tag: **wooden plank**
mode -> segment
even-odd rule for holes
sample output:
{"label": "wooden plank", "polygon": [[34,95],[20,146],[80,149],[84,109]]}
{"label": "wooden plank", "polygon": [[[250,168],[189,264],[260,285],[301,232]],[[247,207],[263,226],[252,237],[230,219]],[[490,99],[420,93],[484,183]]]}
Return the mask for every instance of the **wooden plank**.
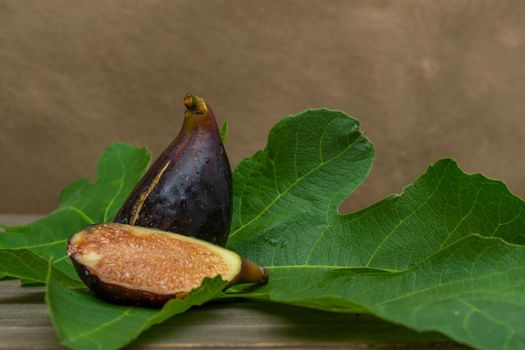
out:
{"label": "wooden plank", "polygon": [[167,347],[175,343],[182,347],[204,347],[209,344],[222,348],[348,348],[352,349],[371,348],[427,348],[431,347],[450,348],[460,347],[437,334],[421,334],[382,321],[369,315],[354,315],[329,313],[269,303],[240,302],[233,304],[215,304],[199,308],[171,320],[145,333],[137,345],[147,345],[153,348]]}
{"label": "wooden plank", "polygon": [[33,287],[21,288],[19,282],[14,280],[0,282],[0,349],[55,349],[60,348],[59,343],[47,312],[47,308],[44,301],[44,287]]}
{"label": "wooden plank", "polygon": [[[421,349],[436,348],[459,349],[463,347],[436,333],[419,333],[381,320],[370,315],[342,314],[317,311],[271,303],[260,303],[246,301],[233,303],[212,303],[175,317],[147,331],[133,344],[132,348],[143,349],[189,349],[202,348],[225,349],[340,349],[367,349],[371,348],[384,349]],[[10,280],[0,282],[0,349],[55,349],[59,347],[44,301],[44,287],[20,287],[18,281]],[[0,222],[11,224],[16,222],[9,221],[12,216],[0,215]],[[17,216],[17,224],[28,222]]]}

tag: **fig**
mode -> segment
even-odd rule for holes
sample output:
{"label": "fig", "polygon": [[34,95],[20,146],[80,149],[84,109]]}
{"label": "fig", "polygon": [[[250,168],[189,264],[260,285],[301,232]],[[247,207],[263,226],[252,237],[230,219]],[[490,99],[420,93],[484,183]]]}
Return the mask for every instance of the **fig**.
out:
{"label": "fig", "polygon": [[222,246],[226,244],[232,217],[232,179],[230,165],[223,145],[221,141],[220,134],[212,109],[202,98],[188,94],[184,99],[186,110],[182,129],[174,140],[155,161],[134,189],[118,212],[114,221],[119,223],[159,229],[173,232],[205,240]]}
{"label": "fig", "polygon": [[173,298],[183,299],[189,291],[201,285],[203,278],[220,275],[222,279],[229,282],[226,288],[238,283],[266,283],[269,278],[265,269],[229,250],[202,240],[174,233],[117,223],[109,223],[90,226],[73,235],[68,241],[67,251],[80,278],[97,297],[116,303],[150,306],[158,306]]}

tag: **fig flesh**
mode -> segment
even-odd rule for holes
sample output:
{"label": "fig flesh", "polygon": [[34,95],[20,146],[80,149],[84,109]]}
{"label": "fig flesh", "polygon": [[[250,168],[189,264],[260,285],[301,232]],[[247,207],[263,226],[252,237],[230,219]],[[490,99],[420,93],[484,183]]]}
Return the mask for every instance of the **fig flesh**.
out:
{"label": "fig flesh", "polygon": [[158,306],[173,298],[183,299],[188,292],[200,285],[205,277],[214,277],[218,275],[229,283],[227,287],[240,283],[266,283],[268,276],[266,270],[226,249],[201,240],[169,232],[115,223],[91,225],[72,236],[68,242],[67,249],[74,266],[81,279],[96,296],[112,302],[150,306]]}
{"label": "fig flesh", "polygon": [[220,137],[220,133],[213,112],[208,104],[201,98],[188,94],[183,101],[187,109],[182,128],[176,138],[162,153],[151,166],[127,199],[119,211],[114,221],[119,223],[154,228],[199,238],[222,246],[226,244],[232,217],[232,181],[230,165]]}

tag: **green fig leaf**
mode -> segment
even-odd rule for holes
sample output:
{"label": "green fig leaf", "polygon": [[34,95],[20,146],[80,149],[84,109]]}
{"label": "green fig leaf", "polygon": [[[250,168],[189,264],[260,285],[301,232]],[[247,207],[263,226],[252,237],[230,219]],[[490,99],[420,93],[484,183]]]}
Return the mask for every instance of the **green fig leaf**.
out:
{"label": "green fig leaf", "polygon": [[432,166],[400,195],[391,196],[363,210],[345,215],[338,213],[338,205],[366,178],[374,156],[373,147],[358,130],[358,122],[342,113],[325,110],[311,110],[296,116],[286,118],[271,129],[266,148],[241,162],[234,173],[234,217],[228,247],[269,268],[270,284],[250,294],[235,295],[339,312],[370,312],[379,317],[422,331],[438,331],[460,342],[484,349],[512,349],[525,347],[525,274],[525,202],[511,193],[504,184],[479,175],[467,175],[450,159],[441,160]]}
{"label": "green fig leaf", "polygon": [[48,267],[47,269],[48,262],[42,258],[30,251],[25,249],[0,249],[0,275],[7,276],[14,278],[22,279],[25,281],[35,283],[44,283],[46,280]]}
{"label": "green fig leaf", "polygon": [[[78,279],[67,256],[65,247],[67,239],[84,227],[91,224],[112,221],[121,205],[145,171],[150,159],[150,153],[144,148],[137,148],[124,144],[114,143],[103,153],[98,166],[96,182],[91,184],[86,180],[76,181],[61,192],[58,208],[46,216],[28,225],[16,227],[6,227],[4,233],[0,235],[0,248],[9,249],[26,249],[41,257],[45,261],[53,257],[55,266],[71,278]],[[10,275],[10,271],[5,271],[6,275]]]}
{"label": "green fig leaf", "polygon": [[183,313],[193,306],[200,305],[222,294],[222,289],[226,286],[226,282],[217,277],[213,279],[206,278],[199,287],[191,291],[184,300],[172,299],[160,309],[156,309],[117,305],[105,302],[95,297],[85,289],[70,289],[71,280],[58,270],[51,267],[48,277],[46,295],[46,300],[52,320],[62,344],[73,349],[119,349],[132,341],[143,331],[177,314]]}
{"label": "green fig leaf", "polygon": [[229,130],[229,124],[228,120],[225,120],[222,126],[220,131],[220,135],[221,141],[223,145],[226,144],[228,138]]}

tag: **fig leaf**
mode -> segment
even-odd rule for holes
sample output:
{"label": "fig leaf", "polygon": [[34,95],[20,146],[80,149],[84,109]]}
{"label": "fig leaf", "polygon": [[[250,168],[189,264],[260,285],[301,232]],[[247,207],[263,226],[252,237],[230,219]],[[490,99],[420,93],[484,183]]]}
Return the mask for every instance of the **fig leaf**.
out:
{"label": "fig leaf", "polygon": [[228,120],[225,120],[221,128],[220,133],[221,141],[223,145],[226,144],[228,138],[229,132],[229,124]]}
{"label": "fig leaf", "polygon": [[318,309],[345,312],[369,312],[379,317],[421,331],[439,331],[457,341],[482,349],[525,349],[525,202],[511,193],[502,182],[491,180],[479,174],[467,175],[450,159],[441,160],[429,167],[426,173],[406,188],[401,195],[394,195],[358,212],[342,215],[337,210],[340,204],[365,178],[371,166],[374,155],[373,147],[358,130],[358,122],[341,113],[325,110],[311,110],[297,116],[286,118],[271,129],[266,148],[241,162],[234,173],[234,218],[227,247],[267,268],[270,275],[269,284],[246,296]]}
{"label": "fig leaf", "polygon": [[183,313],[193,306],[202,304],[220,295],[227,282],[223,281],[218,277],[211,279],[207,277],[199,287],[191,291],[184,300],[173,299],[166,303],[162,309],[140,308],[142,307],[117,305],[105,302],[95,297],[85,289],[69,289],[70,279],[56,269],[50,268],[47,283],[46,300],[52,320],[62,344],[73,349],[118,349],[129,343],[145,330],[177,314]]}
{"label": "fig leaf", "polygon": [[47,261],[27,249],[0,249],[0,274],[20,279],[34,283],[43,283],[46,281],[47,271]]}

